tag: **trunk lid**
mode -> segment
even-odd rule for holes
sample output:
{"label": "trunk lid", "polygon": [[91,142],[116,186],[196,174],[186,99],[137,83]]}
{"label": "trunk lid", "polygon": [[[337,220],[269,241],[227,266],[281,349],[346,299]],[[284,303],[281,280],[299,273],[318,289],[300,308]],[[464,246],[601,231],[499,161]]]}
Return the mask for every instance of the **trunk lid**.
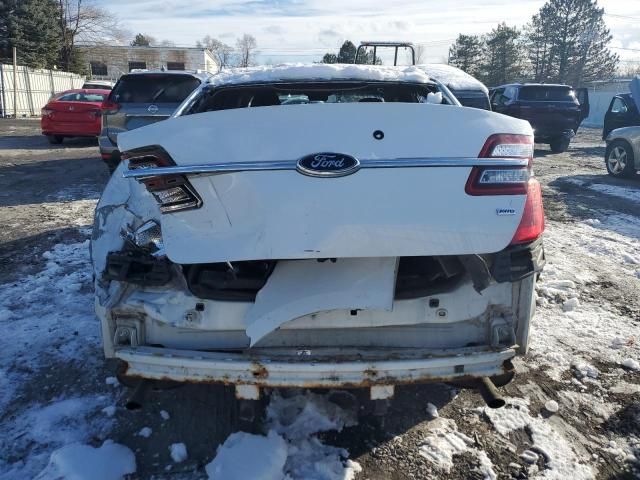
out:
{"label": "trunk lid", "polygon": [[[527,122],[486,111],[443,105],[394,103],[338,103],[248,108],[202,113],[172,119],[120,135],[119,144],[123,151],[151,145],[162,145],[178,166],[292,161],[321,152],[332,152],[352,156],[361,161],[361,169],[343,177],[317,178],[301,174],[293,168],[271,171],[245,171],[188,177],[202,199],[202,208],[162,215],[162,230],[168,256],[176,263],[203,263],[246,260],[351,257],[384,257],[486,253],[497,252],[509,244],[520,221],[526,195],[471,196],[464,192],[467,179],[487,138],[494,133],[533,134]],[[416,166],[416,159],[432,161],[430,167]],[[390,168],[367,168],[381,161]]]}
{"label": "trunk lid", "polygon": [[50,103],[44,108],[51,110],[50,119],[60,122],[73,123],[81,123],[94,122],[101,112],[101,103],[97,102],[82,102],[60,101]]}

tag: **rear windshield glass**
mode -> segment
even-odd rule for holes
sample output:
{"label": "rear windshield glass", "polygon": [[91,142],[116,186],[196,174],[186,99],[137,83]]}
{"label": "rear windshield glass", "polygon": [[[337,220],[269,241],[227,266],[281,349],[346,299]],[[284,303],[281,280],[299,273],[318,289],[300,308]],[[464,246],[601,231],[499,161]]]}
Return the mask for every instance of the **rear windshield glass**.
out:
{"label": "rear windshield glass", "polygon": [[59,101],[63,101],[86,102],[102,102],[105,98],[106,95],[102,94],[92,93],[71,93],[60,96],[56,99]]}
{"label": "rear windshield glass", "polygon": [[82,88],[85,89],[96,89],[111,90],[113,86],[109,85],[94,83],[85,83]]}
{"label": "rear windshield glass", "polygon": [[193,90],[199,86],[200,82],[197,78],[184,75],[133,75],[124,77],[118,82],[111,95],[111,100],[117,103],[181,103]]}
{"label": "rear windshield glass", "polygon": [[526,101],[560,101],[575,102],[575,95],[573,89],[567,87],[535,86],[528,87],[522,87],[520,90],[518,99]]}
{"label": "rear windshield glass", "polygon": [[269,106],[278,106],[325,103],[383,103],[387,102],[420,103],[427,102],[427,98],[430,93],[436,93],[438,88],[434,85],[426,85],[383,83],[322,83],[318,84],[311,83],[299,84],[284,84],[261,86],[226,87],[219,89],[213,88],[205,91],[188,113],[196,113],[237,108]]}

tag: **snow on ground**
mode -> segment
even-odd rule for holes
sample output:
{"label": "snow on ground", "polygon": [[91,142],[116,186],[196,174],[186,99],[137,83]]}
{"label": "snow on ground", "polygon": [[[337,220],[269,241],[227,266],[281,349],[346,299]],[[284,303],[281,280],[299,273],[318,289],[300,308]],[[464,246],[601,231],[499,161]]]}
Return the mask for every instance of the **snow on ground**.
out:
{"label": "snow on ground", "polygon": [[[537,464],[532,465],[529,470],[529,477],[564,480],[569,477],[575,480],[586,480],[595,478],[595,471],[588,465],[589,458],[583,448],[577,447],[575,443],[566,438],[560,429],[555,427],[553,423],[539,416],[532,416],[529,410],[529,401],[525,399],[507,399],[507,405],[501,409],[482,408],[482,412],[490,421],[499,434],[508,437],[509,433],[515,430],[524,429],[528,432],[533,442],[534,453],[543,457],[546,468],[537,475],[538,471]],[[524,456],[525,462],[528,457],[534,457],[529,453]]]}
{"label": "snow on ground", "polygon": [[635,341],[638,334],[636,326],[604,301],[580,301],[580,292],[601,275],[617,274],[634,283],[638,265],[628,261],[629,257],[640,257],[640,224],[627,216],[613,215],[605,218],[571,224],[550,222],[545,233],[545,247],[547,255],[547,262],[538,287],[538,308],[532,327],[530,347],[534,361],[544,366],[551,377],[559,381],[563,372],[573,367],[581,377],[597,378],[598,372],[590,363],[597,359],[621,365],[625,359],[640,359],[640,342]]}
{"label": "snow on ground", "polygon": [[640,191],[636,188],[630,188],[621,186],[602,183],[597,183],[589,181],[585,181],[578,179],[569,179],[565,180],[577,185],[582,186],[594,191],[638,202],[640,202]]}
{"label": "snow on ground", "polygon": [[[267,425],[269,430],[267,435],[255,435],[239,432],[232,435],[219,447],[217,455],[207,466],[206,470],[211,480],[239,480],[250,478],[257,480],[291,480],[295,479],[316,480],[352,480],[361,468],[356,462],[350,461],[346,450],[326,445],[316,437],[317,433],[332,430],[340,431],[346,426],[356,425],[356,415],[354,411],[347,410],[330,401],[328,395],[320,395],[312,393],[300,394],[285,398],[273,391],[267,411]],[[251,458],[251,462],[247,462],[247,458]]]}
{"label": "snow on ground", "polygon": [[427,425],[429,432],[418,449],[418,453],[425,458],[441,473],[450,473],[454,466],[454,456],[466,453],[472,454],[476,459],[478,465],[474,470],[485,480],[496,480],[498,477],[494,469],[493,464],[485,451],[478,447],[474,439],[459,431],[456,422],[452,419],[434,417],[435,419]]}

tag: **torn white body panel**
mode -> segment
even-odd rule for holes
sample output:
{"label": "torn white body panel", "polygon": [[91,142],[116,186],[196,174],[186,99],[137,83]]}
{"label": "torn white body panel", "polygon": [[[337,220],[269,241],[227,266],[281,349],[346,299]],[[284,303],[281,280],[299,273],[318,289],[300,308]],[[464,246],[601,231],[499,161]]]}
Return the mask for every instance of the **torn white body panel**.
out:
{"label": "torn white body panel", "polygon": [[280,261],[266,284],[259,292],[253,305],[247,313],[246,324],[246,331],[251,340],[251,346],[268,334],[291,320],[319,312],[335,310],[391,310],[393,305],[395,282],[398,258],[350,258],[334,261],[328,260],[320,262],[315,260]]}

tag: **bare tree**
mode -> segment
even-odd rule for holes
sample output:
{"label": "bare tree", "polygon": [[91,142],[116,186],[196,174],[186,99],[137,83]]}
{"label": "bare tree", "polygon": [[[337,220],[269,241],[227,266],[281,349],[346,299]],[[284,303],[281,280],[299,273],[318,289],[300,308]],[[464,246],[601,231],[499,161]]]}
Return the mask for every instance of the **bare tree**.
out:
{"label": "bare tree", "polygon": [[196,45],[201,48],[207,48],[212,52],[218,63],[220,69],[223,69],[231,65],[233,56],[233,48],[219,40],[207,35],[202,40],[197,42]]}
{"label": "bare tree", "polygon": [[66,70],[72,70],[78,54],[77,45],[83,44],[124,43],[127,33],[120,28],[116,17],[104,9],[91,4],[91,0],[58,0],[59,10],[58,24],[61,32],[62,42],[60,53],[60,59],[61,67]]}
{"label": "bare tree", "polygon": [[248,34],[244,34],[241,38],[237,40],[236,44],[236,48],[239,56],[238,63],[238,67],[247,67],[253,64],[256,51],[257,47],[257,41],[253,36]]}

